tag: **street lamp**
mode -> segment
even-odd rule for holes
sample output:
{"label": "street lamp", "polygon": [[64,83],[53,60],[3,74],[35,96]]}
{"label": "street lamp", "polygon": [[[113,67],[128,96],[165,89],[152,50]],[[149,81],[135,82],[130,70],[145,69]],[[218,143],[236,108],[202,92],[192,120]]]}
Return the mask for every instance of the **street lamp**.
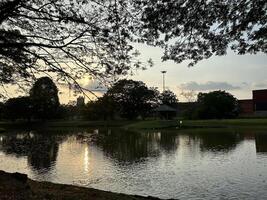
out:
{"label": "street lamp", "polygon": [[167,71],[161,71],[161,72],[163,75],[163,93],[165,90],[165,75]]}

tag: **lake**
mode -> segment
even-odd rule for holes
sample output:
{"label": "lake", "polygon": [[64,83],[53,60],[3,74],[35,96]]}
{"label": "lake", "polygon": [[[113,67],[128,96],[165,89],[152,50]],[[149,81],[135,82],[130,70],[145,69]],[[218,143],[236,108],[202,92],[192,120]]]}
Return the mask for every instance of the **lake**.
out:
{"label": "lake", "polygon": [[253,131],[253,129],[234,130],[226,129],[210,129],[159,131],[150,131],[134,132],[117,129],[82,129],[80,130],[67,130],[53,131],[43,130],[35,131],[13,130],[0,135],[0,170],[25,173],[34,180],[70,184],[95,188],[108,191],[131,194],[156,196],[162,198],[195,199],[267,199],[267,131]]}

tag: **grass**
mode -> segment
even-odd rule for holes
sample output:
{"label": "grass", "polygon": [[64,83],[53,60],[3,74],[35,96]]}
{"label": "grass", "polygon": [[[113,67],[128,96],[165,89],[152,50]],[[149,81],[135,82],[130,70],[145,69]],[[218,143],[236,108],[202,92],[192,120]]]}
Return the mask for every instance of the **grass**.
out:
{"label": "grass", "polygon": [[5,132],[5,129],[4,128],[0,128],[0,133]]}
{"label": "grass", "polygon": [[[40,128],[59,129],[79,128],[102,127],[118,127],[126,129],[131,129],[135,130],[140,129],[169,129],[178,127],[180,119],[172,120],[156,120],[148,119],[150,120],[138,121],[117,120],[109,121],[84,121],[80,120],[68,121],[59,121],[37,122],[32,123],[18,122],[0,122],[0,132],[6,131],[4,129],[17,128]],[[267,119],[261,119],[234,119],[212,120],[182,120],[182,128],[186,129],[187,128],[221,128],[234,127],[239,128],[244,127],[263,128],[267,128]]]}
{"label": "grass", "polygon": [[72,121],[68,120],[56,120],[54,121],[49,121],[45,122],[37,121],[29,123],[29,122],[22,121],[10,122],[11,121],[4,122],[0,122],[0,127],[7,128],[26,128],[30,127],[37,128],[35,127],[56,128],[68,128],[87,127],[119,127],[127,125],[130,123],[137,122],[135,121],[120,120],[104,121],[95,121],[75,120]]}
{"label": "grass", "polygon": [[[218,128],[237,127],[248,127],[267,128],[267,119],[226,119],[222,120],[182,120],[182,128]],[[147,121],[142,121],[134,123],[124,126],[124,128],[129,129],[161,129],[178,127],[179,125],[179,121],[181,120],[149,120]]]}
{"label": "grass", "polygon": [[132,123],[123,127],[123,128],[128,129],[163,129],[177,127],[178,125],[178,120],[150,120],[146,121],[143,121]]}
{"label": "grass", "polygon": [[262,126],[260,127],[266,126],[267,128],[267,119],[223,119],[221,120],[184,120],[183,122],[183,126],[190,127],[245,127]]}
{"label": "grass", "polygon": [[119,127],[127,125],[130,123],[133,123],[133,121],[119,120],[114,120],[110,121],[50,121],[45,124],[49,127]]}

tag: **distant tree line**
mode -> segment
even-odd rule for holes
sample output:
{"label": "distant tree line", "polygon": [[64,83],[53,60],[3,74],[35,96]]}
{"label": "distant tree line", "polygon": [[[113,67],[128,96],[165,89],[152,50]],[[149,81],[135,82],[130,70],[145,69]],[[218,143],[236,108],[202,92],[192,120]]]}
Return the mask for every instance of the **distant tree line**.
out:
{"label": "distant tree line", "polygon": [[8,99],[5,103],[0,103],[1,118],[2,118],[14,121],[18,119],[24,119],[30,121],[33,119],[37,119],[44,120],[51,119],[55,118],[58,114],[60,103],[59,105],[58,91],[57,87],[49,77],[44,77],[37,79],[30,91],[28,96],[24,96],[13,98]]}
{"label": "distant tree line", "polygon": [[[35,82],[30,90],[29,95],[15,98],[10,98],[4,103],[0,103],[0,119],[14,120],[21,119],[30,121],[35,120],[64,119],[70,119],[101,120],[126,119],[131,120],[139,118],[142,119],[153,116],[155,108],[162,104],[179,109],[178,99],[172,91],[166,90],[161,93],[155,88],[149,88],[141,81],[137,81],[124,79],[120,80],[113,84],[102,97],[100,97],[95,101],[91,101],[85,104],[79,105],[60,105],[58,95],[58,89],[51,79],[47,77],[42,77]],[[238,100],[232,95],[224,91],[213,91],[208,93],[199,93],[196,102],[192,102],[188,104],[187,108],[183,110],[182,117],[190,119],[212,119],[233,118],[238,116]]]}
{"label": "distant tree line", "polygon": [[18,119],[29,120],[27,121],[36,120],[63,119],[72,119],[74,118],[92,120],[127,119],[145,118],[152,115],[154,109],[160,104],[166,104],[173,107],[177,107],[178,100],[176,96],[173,92],[166,90],[161,94],[156,88],[148,88],[144,82],[124,79],[118,81],[111,87],[108,90],[102,97],[100,97],[95,101],[91,101],[83,105],[60,105],[58,95],[58,89],[51,79],[47,77],[42,77],[36,81],[30,91],[28,96],[17,97],[8,99],[5,103],[0,103],[0,111],[1,113],[0,118],[14,121]]}
{"label": "distant tree line", "polygon": [[96,101],[87,103],[84,108],[84,117],[91,120],[100,119],[104,120],[111,119],[120,118],[133,120],[132,119],[140,118],[143,119],[152,115],[155,108],[160,104],[166,104],[170,106],[177,107],[178,100],[176,96],[172,91],[166,90],[161,94],[156,88],[148,88],[144,82],[138,81],[122,79],[118,81],[101,97]]}

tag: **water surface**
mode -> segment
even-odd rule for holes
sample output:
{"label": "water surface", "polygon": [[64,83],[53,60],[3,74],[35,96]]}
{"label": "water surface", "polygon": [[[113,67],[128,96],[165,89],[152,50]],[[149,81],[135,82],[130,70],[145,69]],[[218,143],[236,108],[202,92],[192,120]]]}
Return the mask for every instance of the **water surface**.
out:
{"label": "water surface", "polygon": [[89,130],[63,131],[12,131],[0,135],[0,170],[12,172],[16,171],[28,174],[30,178],[37,180],[78,185],[116,192],[132,194],[156,196],[162,198],[197,199],[267,199],[267,133],[263,131],[234,130],[222,129],[175,131],[158,131],[136,132],[124,131],[117,129],[112,130],[104,129],[87,129]]}

